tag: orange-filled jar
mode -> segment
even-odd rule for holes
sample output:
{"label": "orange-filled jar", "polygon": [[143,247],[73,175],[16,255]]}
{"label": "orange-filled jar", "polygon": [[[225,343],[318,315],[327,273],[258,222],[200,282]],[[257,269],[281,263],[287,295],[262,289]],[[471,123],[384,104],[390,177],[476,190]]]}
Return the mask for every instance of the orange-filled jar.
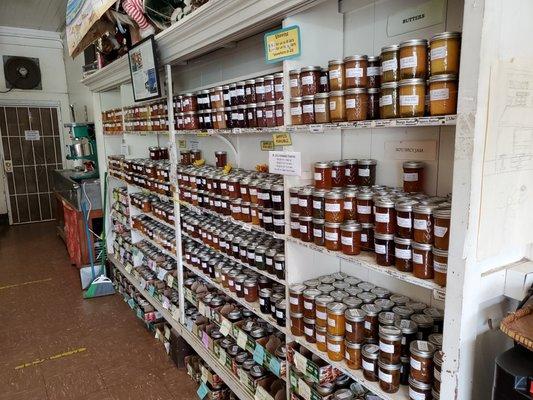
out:
{"label": "orange-filled jar", "polygon": [[329,77],[329,87],[331,91],[344,90],[345,86],[344,75],[345,77],[344,61],[339,59],[334,60],[330,60],[328,63]]}
{"label": "orange-filled jar", "polygon": [[429,103],[430,115],[435,116],[453,114],[457,113],[457,96],[458,90],[457,75],[451,74],[444,74],[440,75],[434,75],[429,78]]}
{"label": "orange-filled jar", "polygon": [[[293,97],[297,97],[302,96],[302,88],[301,83],[300,72],[299,68],[294,70],[290,70],[289,73],[289,78],[290,96]],[[264,94],[264,89],[263,92]]]}
{"label": "orange-filled jar", "polygon": [[314,302],[315,300],[316,320],[316,326],[327,328],[327,306],[334,301],[333,297],[325,294],[322,294],[315,297]]}
{"label": "orange-filled jar", "polygon": [[437,205],[431,204],[418,204],[413,207],[413,213],[414,219],[413,223],[414,231],[413,237],[415,242],[426,244],[432,244],[434,240],[434,220],[433,213]]}
{"label": "orange-filled jar", "polygon": [[356,343],[346,340],[346,361],[347,365],[350,369],[357,370],[361,369],[362,361],[361,355],[361,351],[362,343]]}
{"label": "orange-filled jar", "polygon": [[413,253],[412,251],[413,274],[416,277],[422,279],[433,279],[434,275],[433,255],[432,250],[432,245],[428,244],[413,242],[412,245]]}
{"label": "orange-filled jar", "polygon": [[349,220],[356,221],[357,219],[357,206],[356,202],[357,202],[356,198],[357,192],[353,189],[347,189],[343,191],[344,203],[343,201],[344,217],[345,220]]}
{"label": "orange-filled jar", "polygon": [[325,352],[327,351],[327,346],[326,335],[327,335],[326,331],[326,327],[321,327],[317,325],[315,325],[315,336],[317,349],[320,351]]}
{"label": "orange-filled jar", "polygon": [[459,32],[444,32],[433,36],[430,40],[430,70],[432,75],[445,74],[459,74],[460,53],[461,33]]}
{"label": "orange-filled jar", "polygon": [[291,236],[295,238],[300,238],[300,228],[299,219],[300,215],[297,213],[292,213],[291,211],[290,218]]}
{"label": "orange-filled jar", "polygon": [[306,318],[315,319],[316,308],[315,301],[316,297],[322,295],[321,291],[315,288],[309,288],[304,290],[303,294],[304,312],[304,317]]}
{"label": "orange-filled jar", "polygon": [[[304,309],[303,294],[307,286],[300,284],[294,284],[289,287],[289,293],[290,313],[303,313]],[[303,314],[302,317],[303,319]]]}
{"label": "orange-filled jar", "polygon": [[407,161],[403,163],[403,190],[408,193],[416,192],[418,193],[423,192],[424,180],[424,163],[421,161]]}
{"label": "orange-filled jar", "polygon": [[426,80],[421,78],[414,78],[410,79],[404,79],[399,82],[399,111],[400,117],[408,118],[424,116],[425,108]]}
{"label": "orange-filled jar", "polygon": [[344,221],[343,196],[342,192],[331,191],[325,194],[325,213],[324,218],[326,222],[337,222],[339,223]]}
{"label": "orange-filled jar", "polygon": [[375,232],[381,234],[394,234],[396,231],[396,214],[395,205],[393,200],[387,197],[380,197],[375,200],[374,204],[375,214],[374,212],[375,220]]}
{"label": "orange-filled jar", "polygon": [[381,52],[381,83],[394,82],[399,80],[399,45],[398,44],[382,47]]}
{"label": "orange-filled jar", "polygon": [[400,59],[399,63],[400,69],[400,79],[421,78],[426,79],[428,62],[427,61],[427,40],[423,39],[412,39],[400,43],[399,50],[399,55]]}
{"label": "orange-filled jar", "polygon": [[358,192],[356,196],[357,206],[357,221],[360,223],[374,223],[373,204],[373,192],[369,191],[362,191]]}
{"label": "orange-filled jar", "polygon": [[331,122],[340,122],[346,120],[346,112],[345,105],[344,90],[340,90],[338,91],[334,91],[330,92],[329,103],[330,114],[330,118]]}
{"label": "orange-filled jar", "polygon": [[439,285],[445,287],[446,285],[447,277],[448,255],[448,251],[435,248],[431,251],[433,252],[433,257],[434,281]]}
{"label": "orange-filled jar", "polygon": [[342,253],[348,255],[356,255],[360,254],[361,250],[361,224],[354,222],[347,222],[342,224],[340,228],[341,232],[341,245]]}
{"label": "orange-filled jar", "polygon": [[344,336],[345,332],[345,315],[346,305],[340,302],[332,302],[327,305],[327,333],[333,335],[340,335]]}
{"label": "orange-filled jar", "polygon": [[300,216],[299,219],[299,239],[304,242],[313,242],[313,220],[312,216]]}
{"label": "orange-filled jar", "polygon": [[345,349],[344,336],[339,336],[327,334],[326,338],[327,346],[327,350],[328,358],[333,361],[343,361],[345,353]]}
{"label": "orange-filled jar", "polygon": [[325,247],[329,250],[334,251],[340,251],[340,223],[330,222],[326,222],[324,228],[325,243]]}
{"label": "orange-filled jar", "polygon": [[366,88],[351,88],[345,90],[345,97],[346,119],[348,121],[362,121],[367,119],[368,103],[368,96]]}
{"label": "orange-filled jar", "polygon": [[366,88],[368,84],[367,68],[368,66],[368,57],[365,55],[356,55],[352,56],[344,57],[345,79],[346,88]]}
{"label": "orange-filled jar", "polygon": [[441,250],[448,250],[449,248],[450,219],[451,219],[451,208],[438,208],[433,211],[434,223],[434,247]]}
{"label": "orange-filled jar", "polygon": [[326,189],[328,190],[332,188],[332,168],[331,163],[327,162],[316,162],[314,165],[314,182],[315,188],[320,189]]}
{"label": "orange-filled jar", "polygon": [[313,206],[312,201],[313,189],[310,187],[301,187],[298,193],[298,213],[302,216],[313,216]]}
{"label": "orange-filled jar", "polygon": [[413,206],[419,203],[415,200],[409,199],[403,199],[396,202],[395,206],[396,212],[396,236],[401,238],[410,239],[413,237]]}

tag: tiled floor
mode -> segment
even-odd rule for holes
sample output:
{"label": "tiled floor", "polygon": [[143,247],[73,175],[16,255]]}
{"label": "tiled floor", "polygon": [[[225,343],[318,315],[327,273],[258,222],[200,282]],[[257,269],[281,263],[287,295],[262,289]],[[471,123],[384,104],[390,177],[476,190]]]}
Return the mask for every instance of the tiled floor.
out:
{"label": "tiled floor", "polygon": [[[141,400],[150,399],[195,399],[196,386],[183,369],[178,370],[164,352],[163,348],[144,327],[118,295],[82,300],[78,270],[69,265],[64,244],[55,234],[54,226],[51,222],[0,229],[0,400],[65,399],[121,399]],[[49,357],[84,348],[87,350],[51,359]],[[20,365],[29,364],[35,361],[39,363],[16,369]],[[5,287],[34,281],[41,281],[12,287]]]}

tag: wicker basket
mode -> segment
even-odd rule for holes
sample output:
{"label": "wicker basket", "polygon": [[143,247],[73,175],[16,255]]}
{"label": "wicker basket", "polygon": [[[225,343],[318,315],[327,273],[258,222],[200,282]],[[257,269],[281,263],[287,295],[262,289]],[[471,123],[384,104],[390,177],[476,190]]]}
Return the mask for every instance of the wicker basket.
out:
{"label": "wicker basket", "polygon": [[533,305],[528,305],[503,319],[500,328],[505,334],[531,351],[533,351]]}

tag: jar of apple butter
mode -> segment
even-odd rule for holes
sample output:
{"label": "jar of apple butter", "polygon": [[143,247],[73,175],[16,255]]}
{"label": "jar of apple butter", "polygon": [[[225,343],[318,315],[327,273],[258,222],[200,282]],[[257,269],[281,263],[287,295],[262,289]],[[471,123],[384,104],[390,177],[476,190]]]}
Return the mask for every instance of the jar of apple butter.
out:
{"label": "jar of apple butter", "polygon": [[427,40],[423,39],[412,39],[400,43],[399,50],[400,79],[421,78],[425,79],[427,74],[427,68],[428,64],[427,59]]}

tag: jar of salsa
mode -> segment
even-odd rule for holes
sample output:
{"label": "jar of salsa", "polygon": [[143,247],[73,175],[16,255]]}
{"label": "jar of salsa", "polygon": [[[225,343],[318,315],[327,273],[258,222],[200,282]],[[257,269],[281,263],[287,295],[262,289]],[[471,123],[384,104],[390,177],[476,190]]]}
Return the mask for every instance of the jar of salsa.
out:
{"label": "jar of salsa", "polygon": [[332,167],[331,163],[327,162],[316,162],[314,165],[314,182],[315,188],[320,189],[326,189],[328,190],[332,188]]}
{"label": "jar of salsa", "polygon": [[359,255],[361,251],[361,224],[354,222],[347,222],[342,224],[340,228],[341,232],[341,247],[343,254],[350,255]]}
{"label": "jar of salsa", "polygon": [[359,191],[356,196],[357,206],[357,221],[361,223],[374,223],[373,205],[374,207],[373,198],[373,193],[370,191]]}
{"label": "jar of salsa", "polygon": [[374,215],[375,217],[375,232],[381,234],[394,234],[396,231],[396,214],[395,205],[393,200],[387,197],[379,197],[374,201],[375,211]]}
{"label": "jar of salsa", "polygon": [[414,219],[413,223],[414,229],[414,234],[413,234],[415,242],[426,244],[432,244],[434,240],[434,220],[433,213],[437,206],[433,204],[418,204],[413,207],[413,213]]}
{"label": "jar of salsa", "polygon": [[313,224],[312,220],[313,220],[312,216],[300,216],[299,219],[299,227],[300,231],[299,235],[299,239],[303,241],[304,242],[312,242],[313,240]]}
{"label": "jar of salsa", "polygon": [[390,266],[394,265],[395,260],[394,253],[394,234],[381,234],[376,232],[374,235],[374,244],[376,256],[376,263],[381,266]]}
{"label": "jar of salsa", "polygon": [[395,265],[398,270],[404,272],[412,272],[413,269],[412,264],[412,256],[411,239],[407,239],[399,237],[394,237],[395,249]]}
{"label": "jar of salsa", "polygon": [[371,186],[375,185],[377,160],[373,159],[359,159],[358,162],[358,186]]}
{"label": "jar of salsa", "polygon": [[427,68],[428,64],[427,59],[427,40],[423,39],[412,39],[400,43],[399,48],[400,79],[421,78],[425,79],[427,74]]}
{"label": "jar of salsa", "polygon": [[434,277],[433,260],[432,245],[414,242],[412,244],[413,251],[412,254],[413,272],[414,276],[421,279],[431,279]]}
{"label": "jar of salsa", "polygon": [[328,63],[329,77],[329,87],[331,91],[344,90],[345,88],[345,76],[344,61],[339,59],[334,60],[330,60]]}
{"label": "jar of salsa", "polygon": [[344,219],[348,220],[357,221],[357,204],[356,196],[357,192],[353,189],[347,189],[343,191],[343,195],[344,201],[343,200]]}
{"label": "jar of salsa", "polygon": [[382,73],[381,78],[382,83],[389,82],[394,82],[399,80],[399,45],[398,44],[382,47],[381,52],[381,69]]}
{"label": "jar of salsa", "polygon": [[345,168],[346,164],[344,160],[338,160],[330,162],[332,170],[331,172],[332,180],[332,188],[341,188],[345,186]]}
{"label": "jar of salsa", "polygon": [[346,88],[366,88],[368,84],[367,69],[368,63],[368,59],[366,55],[356,55],[354,56],[349,56],[344,58],[345,80]]}
{"label": "jar of salsa", "polygon": [[313,216],[313,208],[312,199],[313,189],[310,187],[301,187],[298,193],[298,213],[302,216]]}
{"label": "jar of salsa", "polygon": [[324,218],[326,222],[337,222],[339,223],[344,221],[343,202],[343,194],[344,193],[340,192],[331,191],[325,194],[325,209]]}
{"label": "jar of salsa", "polygon": [[441,250],[449,250],[449,234],[450,228],[451,208],[438,208],[433,211],[434,225],[434,247]]}
{"label": "jar of salsa", "polygon": [[433,251],[433,257],[434,279],[435,283],[441,286],[445,287],[446,285],[447,276],[448,254],[448,250],[441,250],[434,247],[432,251]]}

